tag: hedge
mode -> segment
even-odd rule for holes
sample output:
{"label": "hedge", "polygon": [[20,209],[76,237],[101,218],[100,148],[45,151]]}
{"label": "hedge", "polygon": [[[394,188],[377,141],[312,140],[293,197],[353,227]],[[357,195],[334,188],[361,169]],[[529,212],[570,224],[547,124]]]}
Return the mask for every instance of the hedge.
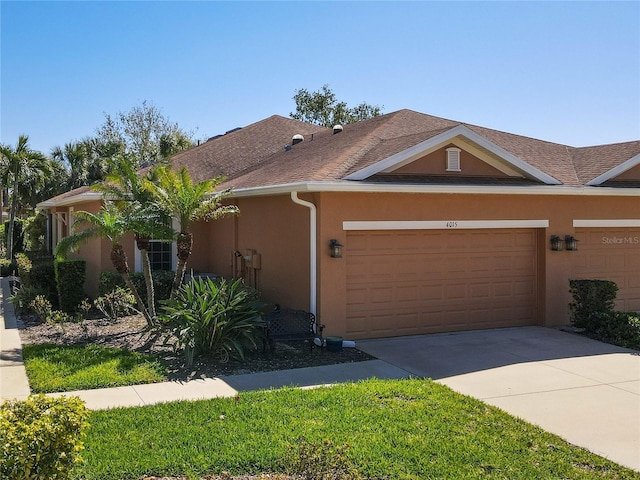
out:
{"label": "hedge", "polygon": [[54,306],[58,306],[58,295],[56,283],[54,260],[51,256],[45,256],[40,253],[29,252],[16,254],[16,263],[21,286],[31,286],[46,293],[46,297]]}
{"label": "hedge", "polygon": [[57,287],[59,307],[62,311],[69,313],[74,313],[79,305],[86,296],[83,289],[86,276],[86,260],[82,259],[67,259],[65,260],[57,260],[55,263],[55,278]]}
{"label": "hedge", "polygon": [[569,305],[571,316],[571,321],[573,325],[579,328],[584,328],[588,331],[593,331],[594,327],[593,323],[598,315],[613,312],[618,288],[614,281],[602,280],[570,280],[569,283],[573,300]]}

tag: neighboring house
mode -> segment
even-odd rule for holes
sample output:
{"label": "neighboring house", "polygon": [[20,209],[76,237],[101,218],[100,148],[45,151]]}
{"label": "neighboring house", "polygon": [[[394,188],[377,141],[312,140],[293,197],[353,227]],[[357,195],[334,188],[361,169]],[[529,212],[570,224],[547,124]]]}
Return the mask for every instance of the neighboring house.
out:
{"label": "neighboring house", "polygon": [[[332,130],[274,116],[209,141],[171,158],[174,168],[187,167],[197,181],[221,175],[228,177],[220,188],[234,188],[232,200],[242,212],[236,217],[196,224],[194,249],[189,269],[242,278],[260,290],[265,301],[313,311],[327,327],[325,333],[353,339],[523,325],[555,325],[568,323],[569,278],[613,279],[619,286],[617,309],[640,311],[640,141],[580,148],[557,144],[403,110]],[[74,210],[99,207],[99,194],[80,189],[40,204],[52,214],[52,243],[66,234]],[[89,261],[90,278],[111,267],[104,241],[101,246],[84,247],[79,253]],[[342,245],[342,258],[333,258],[329,252],[332,239]],[[127,242],[129,258],[136,258],[132,241]],[[95,280],[88,280],[88,290],[95,294]]]}

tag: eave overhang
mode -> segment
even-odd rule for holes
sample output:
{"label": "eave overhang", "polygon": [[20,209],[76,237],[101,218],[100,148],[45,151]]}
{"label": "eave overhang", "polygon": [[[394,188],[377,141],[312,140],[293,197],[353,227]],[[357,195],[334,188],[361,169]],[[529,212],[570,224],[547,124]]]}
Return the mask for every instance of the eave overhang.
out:
{"label": "eave overhang", "polygon": [[36,205],[36,208],[41,209],[45,209],[57,207],[71,206],[82,203],[99,200],[103,200],[103,193],[95,191],[89,191],[57,200],[52,199],[41,202]]}
{"label": "eave overhang", "polygon": [[510,167],[520,172],[527,177],[548,185],[561,185],[560,181],[527,163],[464,125],[458,125],[431,138],[376,163],[344,177],[345,180],[356,180],[361,181],[381,172],[390,171],[413,161],[435,149],[453,141],[458,137],[462,137],[485,149],[501,159]]}
{"label": "eave overhang", "polygon": [[553,185],[518,186],[474,185],[447,185],[425,184],[421,185],[411,184],[384,184],[368,182],[359,182],[340,181],[336,182],[300,182],[260,187],[246,188],[234,188],[231,196],[237,198],[286,194],[293,192],[307,192],[312,193],[333,192],[356,193],[399,193],[422,194],[476,194],[499,195],[543,195],[566,196],[640,196],[640,188],[623,188]]}

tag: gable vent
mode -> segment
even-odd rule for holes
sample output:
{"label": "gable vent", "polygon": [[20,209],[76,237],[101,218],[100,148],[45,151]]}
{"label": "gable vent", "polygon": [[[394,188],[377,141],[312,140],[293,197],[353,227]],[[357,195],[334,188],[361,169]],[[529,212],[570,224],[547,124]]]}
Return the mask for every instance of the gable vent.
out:
{"label": "gable vent", "polygon": [[460,172],[461,170],[460,154],[461,150],[459,148],[455,148],[451,147],[446,149],[446,160],[447,162],[446,167],[446,171],[451,171]]}
{"label": "gable vent", "polygon": [[299,134],[297,134],[292,137],[292,145],[295,145],[304,141],[304,139],[303,135]]}

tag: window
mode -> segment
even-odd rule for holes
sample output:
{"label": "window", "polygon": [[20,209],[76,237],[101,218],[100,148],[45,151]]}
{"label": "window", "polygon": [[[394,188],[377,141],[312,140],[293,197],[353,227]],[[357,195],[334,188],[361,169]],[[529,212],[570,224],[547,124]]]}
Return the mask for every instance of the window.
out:
{"label": "window", "polygon": [[150,266],[152,271],[161,270],[173,270],[172,253],[172,242],[153,240],[149,241],[149,250],[148,250]]}
{"label": "window", "polygon": [[461,172],[460,155],[461,150],[459,148],[455,148],[451,147],[446,149],[447,159],[446,171],[452,171]]}

